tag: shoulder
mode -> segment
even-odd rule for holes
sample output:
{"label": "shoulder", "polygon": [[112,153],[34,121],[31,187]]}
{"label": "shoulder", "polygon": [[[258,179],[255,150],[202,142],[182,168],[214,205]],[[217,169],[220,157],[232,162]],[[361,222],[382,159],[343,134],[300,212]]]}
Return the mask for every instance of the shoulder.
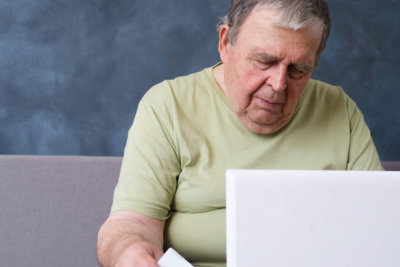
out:
{"label": "shoulder", "polygon": [[311,79],[310,79],[304,91],[304,95],[310,97],[314,97],[323,98],[327,97],[334,98],[341,97],[339,98],[346,97],[346,95],[343,90],[340,86],[332,85],[322,81]]}
{"label": "shoulder", "polygon": [[347,95],[341,87],[329,84],[321,81],[310,79],[301,97],[298,108],[299,117],[307,117],[312,116],[323,121],[329,118],[333,121],[339,120],[340,121],[348,121],[356,109],[356,105],[352,99]]}
{"label": "shoulder", "polygon": [[186,98],[190,98],[194,93],[199,94],[207,85],[212,74],[211,68],[206,68],[198,72],[183,76],[180,76],[169,80],[165,80],[160,83],[155,85],[149,89],[143,97],[142,101],[146,101],[145,102],[158,100],[159,101],[178,100],[182,100]]}
{"label": "shoulder", "polygon": [[302,101],[307,103],[311,103],[318,106],[331,107],[335,107],[342,106],[346,107],[355,105],[351,99],[344,91],[340,86],[332,85],[318,80],[310,79],[303,93],[302,97]]}

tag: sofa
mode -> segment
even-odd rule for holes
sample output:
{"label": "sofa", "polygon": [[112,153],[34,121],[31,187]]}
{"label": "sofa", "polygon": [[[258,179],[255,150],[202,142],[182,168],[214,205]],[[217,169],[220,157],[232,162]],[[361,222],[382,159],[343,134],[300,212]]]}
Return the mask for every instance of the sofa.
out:
{"label": "sofa", "polygon": [[[98,230],[109,214],[114,187],[117,183],[122,157],[59,156],[16,156],[0,155],[0,177],[1,181],[0,192],[1,213],[0,228],[0,266],[55,266],[59,267],[68,266],[99,266],[96,254],[96,243]],[[400,170],[400,162],[384,162],[384,167],[388,170]]]}
{"label": "sofa", "polygon": [[20,267],[29,266],[52,266],[56,267],[69,266],[99,266],[96,254],[96,243],[98,230],[109,214],[113,193],[118,177],[121,164],[121,157],[52,156],[0,156],[0,177],[1,181],[0,192],[1,214],[0,227],[0,266]]}

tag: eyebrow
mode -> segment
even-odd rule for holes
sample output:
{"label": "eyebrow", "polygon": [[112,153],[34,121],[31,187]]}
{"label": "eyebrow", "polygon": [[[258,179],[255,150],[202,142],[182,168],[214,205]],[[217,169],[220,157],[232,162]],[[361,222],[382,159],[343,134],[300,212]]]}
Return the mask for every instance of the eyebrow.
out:
{"label": "eyebrow", "polygon": [[270,55],[262,53],[263,54],[255,54],[254,57],[257,61],[258,60],[264,62],[276,62],[280,60],[277,57]]}
{"label": "eyebrow", "polygon": [[[268,63],[272,62],[276,62],[279,61],[279,58],[275,56],[270,55],[263,53],[261,54],[255,54],[253,58],[262,62]],[[312,67],[310,64],[304,63],[293,63],[291,65],[307,73],[312,71]]]}

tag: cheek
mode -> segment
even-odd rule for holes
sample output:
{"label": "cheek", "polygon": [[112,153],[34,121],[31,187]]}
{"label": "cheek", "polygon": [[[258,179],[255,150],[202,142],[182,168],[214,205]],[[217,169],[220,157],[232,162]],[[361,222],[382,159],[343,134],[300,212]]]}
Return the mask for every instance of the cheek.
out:
{"label": "cheek", "polygon": [[230,91],[232,100],[234,101],[233,105],[237,108],[244,109],[250,102],[253,94],[255,90],[255,83],[256,85],[254,78],[250,75],[242,71],[235,71],[235,78],[231,83],[228,89]]}
{"label": "cheek", "polygon": [[285,108],[285,113],[289,113],[293,112],[300,98],[302,93],[304,90],[305,84],[295,84],[291,85],[288,85],[289,88],[291,88],[291,90],[288,90],[287,97],[287,104]]}
{"label": "cheek", "polygon": [[227,89],[230,95],[231,103],[235,111],[244,111],[251,103],[252,97],[255,92],[261,87],[264,82],[263,76],[261,75],[262,73],[255,72],[251,65],[247,62],[242,61],[236,64],[226,65],[228,77],[230,77],[228,87]]}
{"label": "cheek", "polygon": [[247,99],[247,101],[251,101],[253,94],[257,92],[262,86],[264,84],[264,80],[262,76],[260,75],[254,75],[254,73],[243,73],[241,77],[239,82],[240,86],[239,90],[241,91],[241,97],[243,97]]}

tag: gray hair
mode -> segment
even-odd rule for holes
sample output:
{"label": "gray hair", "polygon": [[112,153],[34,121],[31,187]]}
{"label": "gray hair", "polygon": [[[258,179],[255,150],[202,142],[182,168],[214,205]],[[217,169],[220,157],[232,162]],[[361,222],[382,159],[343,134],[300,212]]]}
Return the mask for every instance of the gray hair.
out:
{"label": "gray hair", "polygon": [[228,14],[220,20],[217,26],[218,32],[225,23],[230,26],[228,34],[229,41],[233,46],[235,44],[240,27],[251,12],[256,6],[267,8],[278,9],[282,11],[280,15],[276,19],[274,23],[278,26],[295,30],[308,27],[309,26],[316,23],[321,23],[323,26],[323,32],[321,41],[316,56],[316,65],[320,55],[325,48],[329,36],[331,25],[330,13],[328,5],[324,0],[231,0],[231,5]]}

